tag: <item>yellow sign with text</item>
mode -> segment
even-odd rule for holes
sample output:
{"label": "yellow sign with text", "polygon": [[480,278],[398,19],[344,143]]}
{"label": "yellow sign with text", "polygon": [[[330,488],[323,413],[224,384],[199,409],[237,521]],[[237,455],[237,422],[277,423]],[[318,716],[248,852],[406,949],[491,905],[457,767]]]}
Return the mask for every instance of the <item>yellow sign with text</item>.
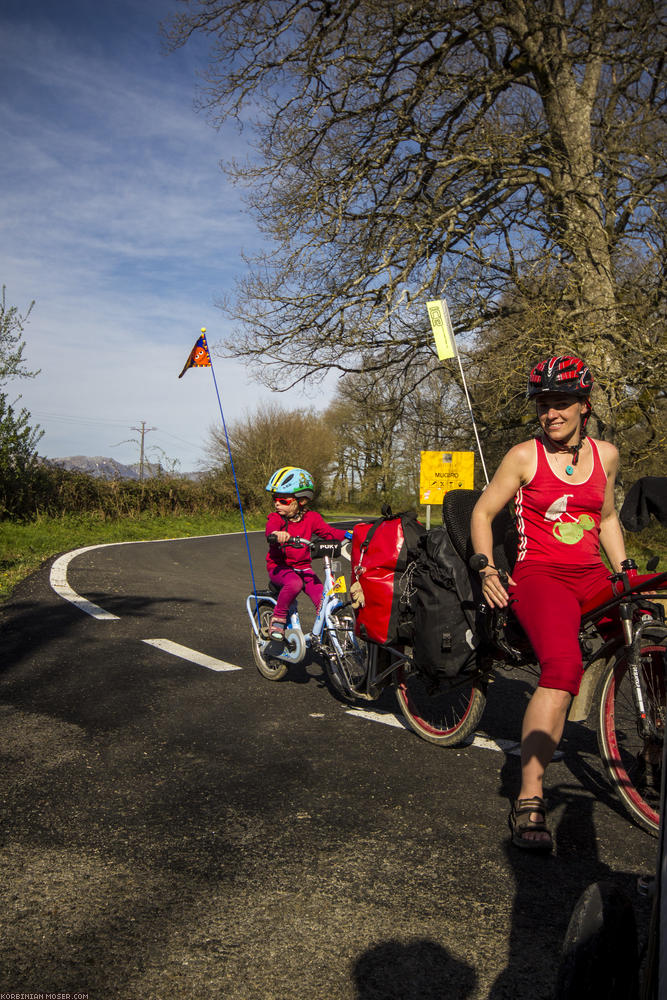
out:
{"label": "yellow sign with text", "polygon": [[421,451],[420,478],[420,503],[428,505],[441,503],[444,496],[449,490],[458,489],[474,489],[474,452],[449,452]]}
{"label": "yellow sign with text", "polygon": [[428,313],[439,359],[444,360],[456,357],[456,345],[452,326],[446,301],[442,300],[427,301]]}

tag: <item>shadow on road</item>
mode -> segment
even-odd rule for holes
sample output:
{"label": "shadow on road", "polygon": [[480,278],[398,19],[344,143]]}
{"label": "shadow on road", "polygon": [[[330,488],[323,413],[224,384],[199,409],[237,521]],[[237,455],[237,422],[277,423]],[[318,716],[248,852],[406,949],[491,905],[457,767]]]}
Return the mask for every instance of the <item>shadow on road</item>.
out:
{"label": "shadow on road", "polygon": [[463,1000],[473,995],[477,982],[477,977],[474,969],[465,963],[453,958],[445,948],[429,939],[419,939],[408,943],[392,940],[379,943],[362,954],[353,966],[353,981],[356,987],[358,1000]]}
{"label": "shadow on road", "polygon": [[[636,874],[615,872],[599,860],[593,810],[595,799],[578,787],[562,784],[549,786],[547,802],[553,816],[557,812],[560,818],[554,827],[555,851],[551,856],[535,855],[512,846],[508,836],[505,847],[509,868],[515,880],[515,895],[508,921],[510,928],[508,963],[489,991],[488,1000],[508,1000],[519,997],[551,997],[561,953],[561,946],[571,914],[581,894],[590,883],[611,877],[632,895]],[[501,772],[501,795],[510,800],[520,783],[520,761],[516,758],[507,758]]]}

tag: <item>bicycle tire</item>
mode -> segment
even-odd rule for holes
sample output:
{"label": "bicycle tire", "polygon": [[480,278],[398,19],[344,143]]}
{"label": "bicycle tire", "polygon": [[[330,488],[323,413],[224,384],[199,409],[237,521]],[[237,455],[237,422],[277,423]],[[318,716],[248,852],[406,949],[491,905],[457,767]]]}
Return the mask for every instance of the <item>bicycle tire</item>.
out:
{"label": "bicycle tire", "polygon": [[[354,702],[365,692],[368,670],[368,659],[367,644],[354,633],[354,617],[350,608],[334,610],[330,616],[332,626],[323,633],[322,642],[325,669],[332,685],[341,697],[350,702]],[[340,653],[333,641],[332,632],[334,631]]]}
{"label": "bicycle tire", "polygon": [[559,1000],[624,1000],[638,1000],[640,967],[637,929],[632,902],[623,890],[610,881],[592,883],[581,895],[572,913],[562,948],[557,980],[556,995]]}
{"label": "bicycle tire", "polygon": [[641,651],[641,675],[645,692],[647,714],[658,735],[650,741],[639,735],[629,670],[624,648],[620,650],[600,682],[597,695],[598,743],[601,756],[615,790],[629,813],[638,824],[653,835],[658,836],[662,759],[665,723],[665,651],[667,647],[667,629],[658,626],[645,636]]}
{"label": "bicycle tire", "polygon": [[402,665],[397,668],[395,679],[395,692],[400,709],[410,728],[420,737],[429,742],[448,747],[458,746],[474,733],[482,717],[486,703],[487,680],[478,676],[463,683],[452,683],[443,682],[434,691],[428,680],[409,665]]}
{"label": "bicycle tire", "polygon": [[[251,634],[251,642],[254,662],[261,675],[269,681],[281,681],[288,672],[288,665],[285,661],[265,655],[262,650],[262,645],[253,628]],[[258,604],[260,635],[268,640],[270,623],[274,608],[273,603]]]}

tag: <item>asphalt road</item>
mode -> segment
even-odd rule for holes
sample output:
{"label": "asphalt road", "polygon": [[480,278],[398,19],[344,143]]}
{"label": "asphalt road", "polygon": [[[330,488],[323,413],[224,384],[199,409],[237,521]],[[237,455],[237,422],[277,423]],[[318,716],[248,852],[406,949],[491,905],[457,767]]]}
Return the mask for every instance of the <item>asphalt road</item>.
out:
{"label": "asphalt road", "polygon": [[[507,834],[508,796],[517,790],[518,758],[499,750],[493,741],[515,739],[531,683],[522,674],[497,679],[479,730],[488,744],[448,750],[427,744],[398,724],[391,690],[366,714],[351,713],[328,689],[316,661],[295,668],[281,684],[265,681],[253,667],[245,602],[250,580],[242,535],[94,548],[71,559],[65,577],[74,591],[117,618],[94,618],[56,594],[49,584],[50,563],[22,585],[0,613],[0,889],[0,992],[77,992],[95,1000],[181,1000],[219,998],[226,1000],[543,1000],[552,999],[560,948],[574,903],[591,881],[611,877],[631,894],[642,934],[648,905],[634,891],[637,876],[654,870],[655,842],[627,819],[603,781],[592,732],[581,726],[568,725],[561,759],[551,766],[547,781],[557,848],[549,859],[511,849]],[[154,640],[167,640],[238,669],[212,669],[168,652]],[[258,586],[264,586],[264,538],[253,534],[251,544]]]}

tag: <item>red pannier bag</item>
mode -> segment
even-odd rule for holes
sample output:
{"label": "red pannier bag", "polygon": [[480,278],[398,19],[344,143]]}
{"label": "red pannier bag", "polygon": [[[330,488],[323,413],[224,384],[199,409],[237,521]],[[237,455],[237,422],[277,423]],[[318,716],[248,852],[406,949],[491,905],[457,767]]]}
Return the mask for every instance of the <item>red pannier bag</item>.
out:
{"label": "red pannier bag", "polygon": [[413,512],[394,515],[383,510],[383,516],[371,523],[358,524],[353,528],[351,570],[352,582],[358,581],[362,588],[365,604],[356,611],[356,633],[364,639],[384,645],[391,645],[410,641],[413,612],[410,599],[409,570],[416,560],[419,539],[426,531]]}

